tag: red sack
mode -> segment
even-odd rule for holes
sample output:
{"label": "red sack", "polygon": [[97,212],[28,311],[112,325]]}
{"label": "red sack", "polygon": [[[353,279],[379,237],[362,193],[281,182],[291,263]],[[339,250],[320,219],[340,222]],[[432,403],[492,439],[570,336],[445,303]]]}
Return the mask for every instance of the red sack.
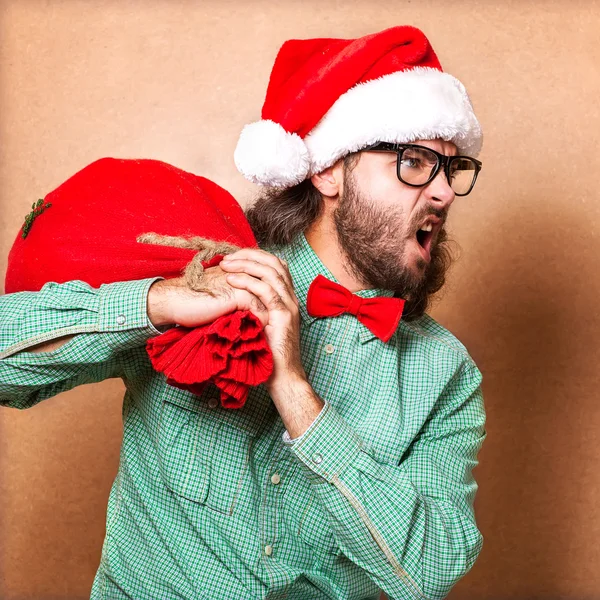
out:
{"label": "red sack", "polygon": [[[61,283],[72,280],[82,280],[95,287],[108,283],[160,276],[166,278],[179,277],[198,251],[192,249],[139,243],[136,237],[152,231],[161,235],[184,237],[198,236],[240,247],[259,247],[240,205],[228,192],[213,182],[158,160],[102,158],[85,167],[33,205],[9,253],[4,292],[39,291],[46,282]],[[148,341],[146,347],[154,368],[166,375],[168,384],[199,393],[210,380],[221,389],[221,404],[228,408],[239,408],[245,404],[249,385],[257,385],[267,380],[273,369],[272,356],[259,319],[249,311],[236,311],[194,329],[177,326]],[[220,254],[200,263],[206,268],[218,264],[224,255]]]}

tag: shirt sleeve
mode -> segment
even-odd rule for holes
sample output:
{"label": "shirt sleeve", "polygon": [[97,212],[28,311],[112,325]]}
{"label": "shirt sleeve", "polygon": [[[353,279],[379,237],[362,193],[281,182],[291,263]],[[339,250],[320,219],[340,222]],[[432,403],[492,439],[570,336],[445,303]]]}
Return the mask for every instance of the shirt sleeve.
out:
{"label": "shirt sleeve", "polygon": [[487,434],[485,427],[486,418],[481,387],[482,376],[475,363],[462,364],[444,389],[421,432],[397,464],[383,464],[374,459],[365,448],[359,435],[326,399],[324,409],[298,441],[285,442],[301,465],[323,507],[327,511],[340,549],[352,561],[365,570],[374,582],[392,599],[412,600],[417,599],[438,600],[446,597],[455,583],[471,569],[482,548],[483,538],[475,522],[474,499],[478,486],[471,473],[478,463],[477,455]]}
{"label": "shirt sleeve", "polygon": [[[0,405],[21,409],[32,407],[40,401],[82,384],[95,382],[122,375],[121,359],[123,352],[145,344],[146,340],[161,333],[169,327],[156,329],[147,316],[147,297],[151,284],[163,277],[155,277],[141,280],[103,284],[98,289],[78,280],[62,283],[48,282],[39,292],[19,292],[0,296]],[[78,334],[57,349],[47,352],[26,352],[29,347],[71,334]]]}

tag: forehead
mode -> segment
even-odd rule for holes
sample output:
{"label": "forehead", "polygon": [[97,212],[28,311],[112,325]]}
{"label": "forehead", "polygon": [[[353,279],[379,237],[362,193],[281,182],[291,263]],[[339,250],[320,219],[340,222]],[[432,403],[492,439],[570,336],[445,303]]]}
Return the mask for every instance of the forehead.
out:
{"label": "forehead", "polygon": [[449,156],[453,156],[458,154],[458,150],[456,145],[452,142],[447,141],[437,138],[439,139],[422,139],[414,140],[412,143],[420,145],[425,146],[441,153]]}

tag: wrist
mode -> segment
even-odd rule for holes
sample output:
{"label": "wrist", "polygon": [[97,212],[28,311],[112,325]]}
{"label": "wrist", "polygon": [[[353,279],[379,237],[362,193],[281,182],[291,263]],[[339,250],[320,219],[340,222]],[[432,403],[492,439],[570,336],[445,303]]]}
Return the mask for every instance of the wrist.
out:
{"label": "wrist", "polygon": [[286,375],[277,379],[278,380],[273,379],[267,383],[268,391],[275,403],[280,398],[284,400],[287,397],[292,397],[300,395],[305,395],[314,393],[312,388],[305,375],[298,374],[288,375]]}
{"label": "wrist", "polygon": [[291,439],[299,437],[306,431],[315,420],[323,408],[325,403],[316,393],[308,381],[296,378],[283,382],[276,387],[270,388],[270,394]]}
{"label": "wrist", "polygon": [[147,315],[152,324],[155,328],[175,324],[169,310],[169,304],[167,297],[168,286],[166,284],[166,280],[158,280],[151,285],[148,292],[147,301]]}

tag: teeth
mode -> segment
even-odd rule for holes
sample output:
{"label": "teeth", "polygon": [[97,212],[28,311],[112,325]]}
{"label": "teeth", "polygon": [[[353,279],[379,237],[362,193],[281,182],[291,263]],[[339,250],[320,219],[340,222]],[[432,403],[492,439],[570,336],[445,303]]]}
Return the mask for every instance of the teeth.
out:
{"label": "teeth", "polygon": [[420,228],[420,230],[428,232],[431,232],[433,228],[433,224],[429,223]]}

